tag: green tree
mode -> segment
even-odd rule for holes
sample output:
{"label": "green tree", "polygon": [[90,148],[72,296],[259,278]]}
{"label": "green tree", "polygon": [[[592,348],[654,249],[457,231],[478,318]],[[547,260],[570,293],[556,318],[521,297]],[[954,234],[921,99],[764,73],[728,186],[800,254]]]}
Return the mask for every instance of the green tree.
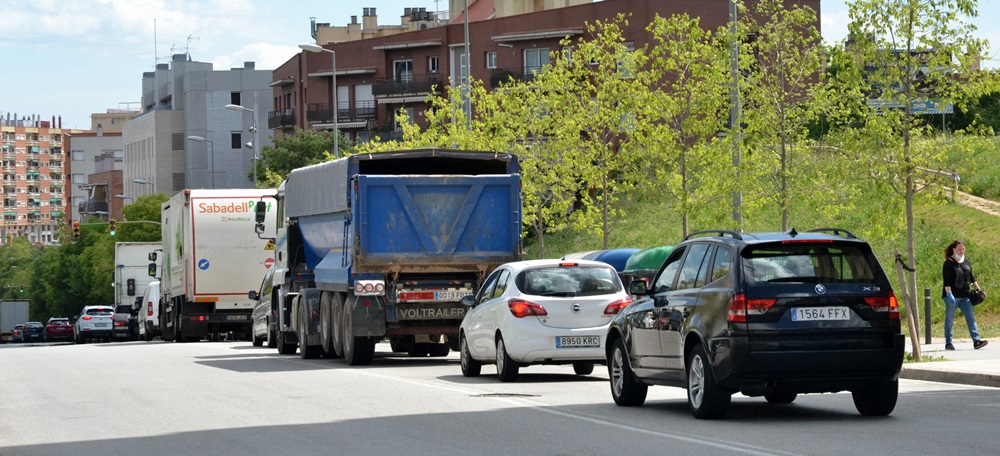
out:
{"label": "green tree", "polygon": [[754,175],[759,185],[749,186],[758,188],[762,197],[772,200],[781,211],[781,231],[789,229],[789,216],[793,198],[809,191],[811,180],[799,174],[813,161],[806,143],[809,125],[815,120],[819,105],[814,97],[824,58],[821,36],[815,26],[818,22],[817,15],[811,8],[795,5],[787,9],[783,0],[759,0],[749,14],[741,15],[740,36],[754,36],[740,46],[741,100],[744,106],[741,117],[743,141],[749,157],[745,160],[748,177],[743,182],[751,181]]}
{"label": "green tree", "polygon": [[119,222],[118,233],[115,237],[117,242],[161,242],[161,204],[169,199],[165,194],[152,194],[140,196],[134,203],[126,205],[123,209],[124,221]]}
{"label": "green tree", "polygon": [[725,198],[734,187],[735,178],[726,156],[721,149],[726,142],[718,141],[716,135],[725,130],[727,118],[723,114],[728,102],[726,73],[718,70],[728,65],[728,57],[724,48],[718,46],[716,33],[701,28],[699,19],[683,15],[676,15],[669,18],[656,17],[648,28],[653,37],[655,45],[651,52],[650,78],[653,89],[645,106],[654,122],[650,122],[649,147],[653,172],[658,186],[674,199],[674,208],[681,216],[682,235],[689,235],[690,217],[708,204]]}
{"label": "green tree", "polygon": [[563,123],[579,132],[579,142],[566,149],[582,152],[573,162],[576,170],[574,177],[586,186],[577,195],[579,199],[571,218],[574,227],[579,230],[591,231],[602,236],[603,248],[607,249],[616,223],[622,216],[616,203],[646,176],[640,165],[645,155],[646,111],[644,107],[649,93],[646,67],[648,60],[647,50],[635,46],[634,42],[626,40],[623,32],[630,24],[625,14],[618,14],[615,18],[586,25],[585,38],[578,41],[564,40],[563,46],[574,46],[571,55],[555,55],[556,61],[538,76],[539,83],[537,87],[553,99],[550,103],[560,109],[551,111],[554,121]]}
{"label": "green tree", "polygon": [[[940,99],[942,104],[954,102],[963,96],[985,92],[985,74],[974,70],[985,43],[974,37],[975,25],[959,20],[959,16],[974,17],[978,14],[976,0],[859,0],[849,5],[851,39],[846,44],[848,51],[835,54],[837,74],[831,81],[836,97],[835,107],[844,114],[840,122],[853,121],[857,127],[842,131],[838,136],[842,150],[848,151],[857,171],[866,174],[902,199],[904,221],[890,217],[885,218],[885,230],[906,226],[906,264],[916,265],[914,201],[918,193],[935,185],[935,174],[925,171],[942,168],[943,158],[938,150],[916,140],[928,133],[914,108],[916,103],[931,97]],[[917,288],[915,271],[907,274],[907,308],[914,309]]]}
{"label": "green tree", "polygon": [[[261,166],[257,168],[258,176],[258,185],[264,187],[277,187],[290,171],[294,169],[331,160],[335,137],[332,130],[308,130],[296,129],[293,134],[284,134],[273,137],[273,146],[264,147],[261,153]],[[342,155],[350,155],[353,151],[353,147],[347,144],[342,135],[339,135],[340,145],[339,150]],[[248,178],[253,179],[253,172]]]}

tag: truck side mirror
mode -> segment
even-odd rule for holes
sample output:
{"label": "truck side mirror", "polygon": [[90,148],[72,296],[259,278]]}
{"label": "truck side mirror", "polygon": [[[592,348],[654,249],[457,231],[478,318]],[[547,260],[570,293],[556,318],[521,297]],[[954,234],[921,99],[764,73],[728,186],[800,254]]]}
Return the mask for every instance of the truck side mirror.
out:
{"label": "truck side mirror", "polygon": [[153,251],[148,254],[148,260],[152,262],[155,262],[157,258],[157,252]]}
{"label": "truck side mirror", "polygon": [[150,263],[148,266],[148,275],[151,277],[156,277],[157,267],[155,263]]}
{"label": "truck side mirror", "polygon": [[255,222],[258,224],[263,224],[265,220],[268,205],[265,201],[259,200],[255,206]]}

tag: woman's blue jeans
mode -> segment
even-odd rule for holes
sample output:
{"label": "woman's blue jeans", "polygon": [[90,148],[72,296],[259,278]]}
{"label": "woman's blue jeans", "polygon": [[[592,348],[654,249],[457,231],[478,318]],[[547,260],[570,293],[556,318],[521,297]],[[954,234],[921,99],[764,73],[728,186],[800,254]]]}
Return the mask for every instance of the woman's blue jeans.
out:
{"label": "woman's blue jeans", "polygon": [[952,344],[952,333],[956,309],[961,309],[966,321],[971,336],[974,341],[980,340],[976,323],[973,306],[969,298],[954,298],[944,297],[946,312],[944,324],[944,332],[946,344]]}

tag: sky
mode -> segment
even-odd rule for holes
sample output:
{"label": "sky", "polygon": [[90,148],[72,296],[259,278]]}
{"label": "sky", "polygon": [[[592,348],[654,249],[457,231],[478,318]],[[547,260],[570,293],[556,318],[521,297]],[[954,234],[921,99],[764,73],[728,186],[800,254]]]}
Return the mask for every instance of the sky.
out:
{"label": "sky", "polygon": [[[242,67],[244,61],[253,61],[257,69],[274,69],[299,52],[297,44],[313,42],[310,33],[310,16],[318,22],[339,26],[347,25],[352,15],[362,17],[362,8],[375,7],[381,25],[399,25],[404,7],[423,7],[430,11],[447,10],[448,0],[369,0],[359,2],[344,0],[0,0],[3,32],[0,36],[0,117],[38,115],[42,121],[61,116],[63,128],[90,129],[90,114],[105,112],[110,109],[141,109],[141,73],[155,70],[155,63],[168,63],[170,55],[188,52],[193,60],[213,63],[216,70]],[[821,30],[825,41],[832,43],[843,39],[847,32],[847,0],[821,0]],[[1000,49],[1000,0],[980,0],[980,17],[975,21],[981,37],[991,41],[993,49]],[[1000,57],[995,50],[983,67],[1000,68]]]}

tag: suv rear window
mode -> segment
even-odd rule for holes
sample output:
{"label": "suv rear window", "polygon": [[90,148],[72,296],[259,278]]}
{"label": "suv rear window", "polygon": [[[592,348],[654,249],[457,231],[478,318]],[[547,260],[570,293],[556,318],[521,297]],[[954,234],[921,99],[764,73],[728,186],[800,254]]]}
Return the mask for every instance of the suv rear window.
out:
{"label": "suv rear window", "polygon": [[110,308],[96,308],[87,310],[86,314],[89,315],[100,316],[113,315],[114,311]]}
{"label": "suv rear window", "polygon": [[621,290],[620,282],[616,280],[617,274],[612,268],[594,267],[546,267],[522,271],[515,280],[517,288],[526,294],[540,296],[576,296],[599,295],[615,293]]}
{"label": "suv rear window", "polygon": [[837,245],[829,243],[798,243],[751,246],[744,250],[746,273],[750,284],[781,282],[868,283],[875,281],[873,269],[869,263],[869,256],[865,250],[851,245]]}

